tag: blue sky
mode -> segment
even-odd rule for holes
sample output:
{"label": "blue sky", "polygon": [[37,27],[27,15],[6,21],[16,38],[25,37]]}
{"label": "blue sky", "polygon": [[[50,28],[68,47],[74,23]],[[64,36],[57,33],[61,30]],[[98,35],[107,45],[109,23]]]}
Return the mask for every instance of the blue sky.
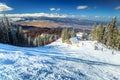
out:
{"label": "blue sky", "polygon": [[16,14],[17,13],[47,13],[52,14],[50,13],[54,14],[56,13],[60,14],[63,14],[75,16],[96,16],[96,18],[103,17],[115,16],[120,17],[120,0],[0,0],[0,2],[5,4],[13,9],[13,10],[5,12],[6,13]]}

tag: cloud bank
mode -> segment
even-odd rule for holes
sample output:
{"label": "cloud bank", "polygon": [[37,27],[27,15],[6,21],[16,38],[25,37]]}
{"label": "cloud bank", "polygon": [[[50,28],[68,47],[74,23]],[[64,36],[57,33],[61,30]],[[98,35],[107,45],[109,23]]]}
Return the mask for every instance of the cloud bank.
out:
{"label": "cloud bank", "polygon": [[[64,14],[62,15],[58,14],[54,14],[42,13],[25,13],[23,14],[6,14],[6,16],[11,17],[55,17],[64,18],[68,16]],[[0,18],[1,17],[4,15],[0,14]]]}
{"label": "cloud bank", "polygon": [[13,10],[14,9],[10,7],[5,4],[0,2],[0,12]]}
{"label": "cloud bank", "polygon": [[87,9],[89,7],[85,5],[83,6],[77,6],[77,9],[80,10]]}

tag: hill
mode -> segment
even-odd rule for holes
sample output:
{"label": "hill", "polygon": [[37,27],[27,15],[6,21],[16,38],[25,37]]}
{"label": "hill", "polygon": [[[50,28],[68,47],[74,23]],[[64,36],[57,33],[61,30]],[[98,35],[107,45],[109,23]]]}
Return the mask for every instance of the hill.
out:
{"label": "hill", "polygon": [[[56,80],[66,80],[64,79],[71,80],[81,80],[79,79],[86,80],[119,80],[120,78],[120,62],[119,60],[120,56],[120,52],[113,50],[106,49],[104,45],[95,41],[79,41],[79,47],[75,46],[78,44],[73,44],[71,45],[64,43],[61,42],[61,39],[58,40],[48,45],[43,47],[29,48],[19,47],[2,44],[0,44],[1,48],[0,49],[0,79],[5,80],[13,80],[20,79],[24,80],[28,79],[37,80],[35,79],[51,80],[49,79]],[[94,45],[95,45],[97,44],[99,48],[103,48],[103,51],[99,50],[94,50]],[[114,51],[114,54],[112,54],[112,51]]]}

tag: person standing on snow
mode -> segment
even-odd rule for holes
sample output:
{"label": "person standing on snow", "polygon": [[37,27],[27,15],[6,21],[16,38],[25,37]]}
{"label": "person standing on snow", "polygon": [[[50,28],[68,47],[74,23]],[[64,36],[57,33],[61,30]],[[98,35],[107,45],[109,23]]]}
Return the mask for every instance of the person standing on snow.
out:
{"label": "person standing on snow", "polygon": [[85,43],[82,43],[82,47],[84,44]]}
{"label": "person standing on snow", "polygon": [[114,55],[114,51],[112,51],[113,56]]}
{"label": "person standing on snow", "polygon": [[103,51],[103,48],[100,49]]}

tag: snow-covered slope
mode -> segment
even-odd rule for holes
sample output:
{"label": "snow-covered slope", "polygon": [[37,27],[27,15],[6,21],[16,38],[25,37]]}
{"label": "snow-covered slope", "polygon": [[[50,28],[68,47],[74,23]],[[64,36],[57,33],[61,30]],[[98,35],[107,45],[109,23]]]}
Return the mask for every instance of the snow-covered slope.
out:
{"label": "snow-covered slope", "polygon": [[[119,52],[112,50],[105,48],[105,46],[99,43],[90,41],[80,41],[79,43],[75,44],[69,45],[65,43],[61,43],[61,41],[60,39],[47,46],[34,48],[25,48],[12,46],[8,45],[0,44],[0,80],[120,80],[120,52]],[[94,47],[96,44],[99,48],[99,50],[94,50]],[[101,50],[103,47],[103,51]],[[112,54],[113,52],[114,51],[114,54]]]}

